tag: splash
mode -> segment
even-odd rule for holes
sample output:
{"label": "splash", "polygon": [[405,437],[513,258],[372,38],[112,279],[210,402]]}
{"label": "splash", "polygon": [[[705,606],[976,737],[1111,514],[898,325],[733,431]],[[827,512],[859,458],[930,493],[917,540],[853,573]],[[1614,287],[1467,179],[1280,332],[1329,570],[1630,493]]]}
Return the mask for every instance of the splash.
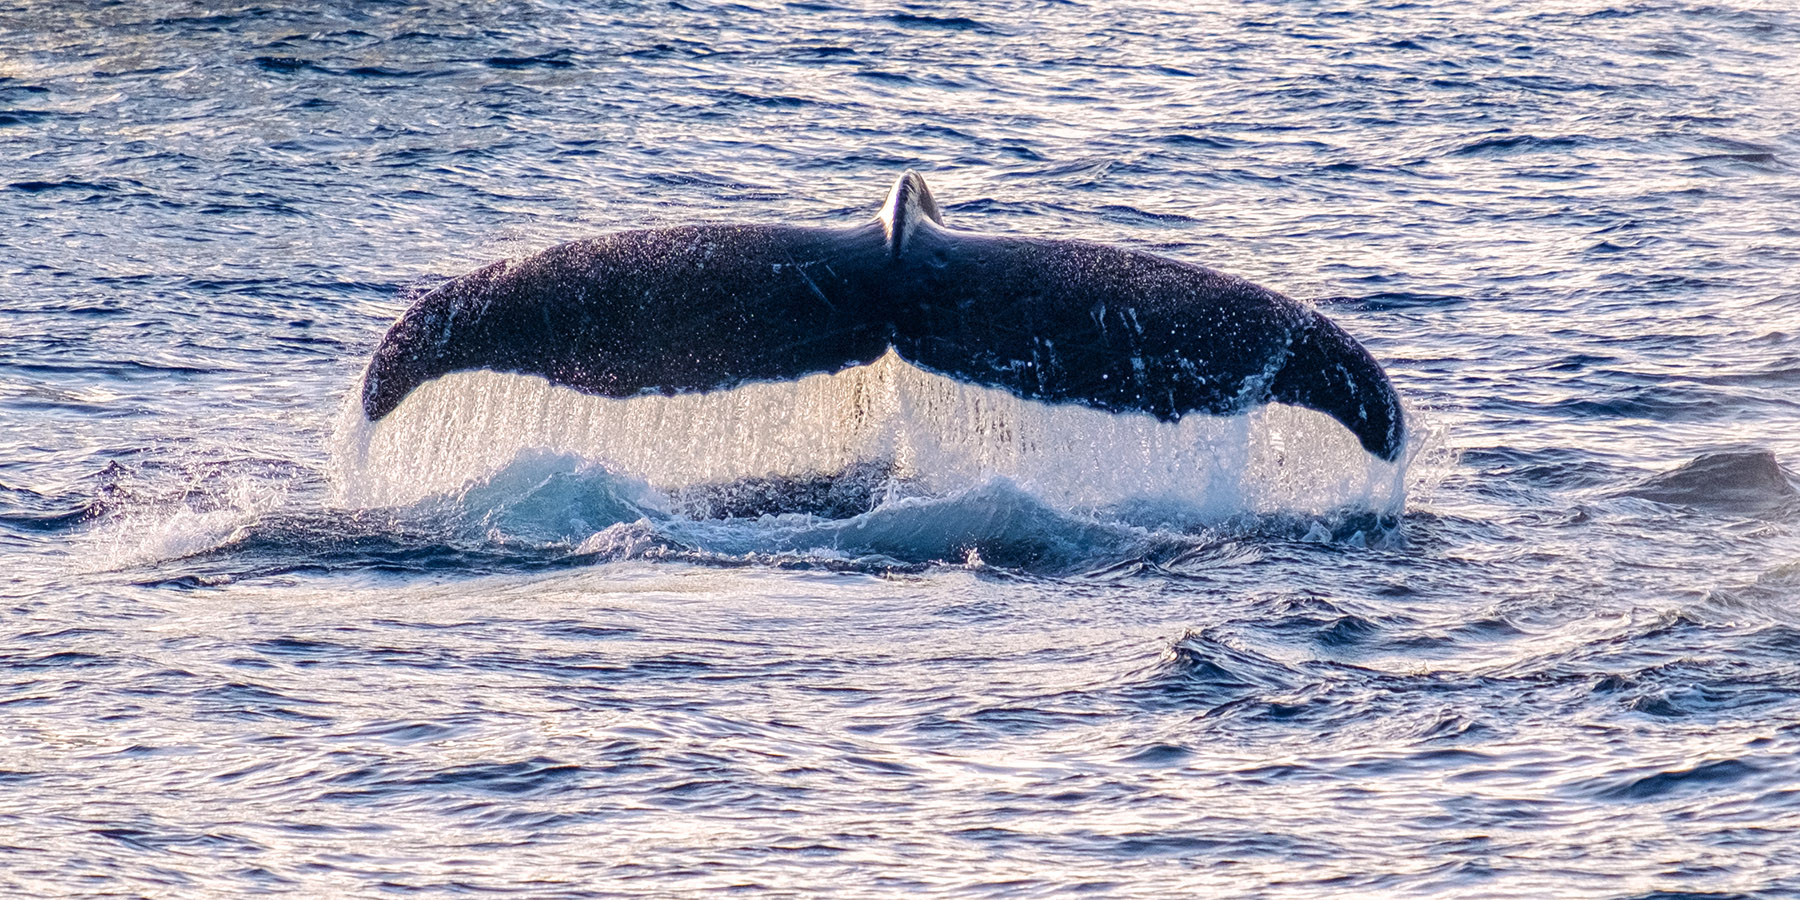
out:
{"label": "splash", "polygon": [[905,496],[942,496],[1002,480],[1057,510],[1086,513],[1160,508],[1207,519],[1246,514],[1320,515],[1346,509],[1397,515],[1405,504],[1407,458],[1388,464],[1364,452],[1350,432],[1321,413],[1273,404],[1233,417],[1192,416],[1172,424],[1141,414],[1111,414],[1072,405],[1046,405],[925,372],[890,353],[871,365],[779,383],[756,383],[714,393],[607,399],[549,385],[544,379],[483,371],[454,374],[425,384],[377,426],[364,421],[353,399],[347,401],[334,441],[333,491],[336,502],[347,507],[402,506],[491,478],[523,453],[549,453],[577,457],[666,494],[753,479],[816,479],[879,463]]}
{"label": "splash", "polygon": [[296,480],[294,474],[253,469],[219,472],[218,467],[204,466],[189,476],[194,480],[168,495],[129,502],[107,517],[84,539],[84,552],[78,554],[77,568],[83,571],[108,571],[198,555],[243,540],[264,517],[288,504]]}

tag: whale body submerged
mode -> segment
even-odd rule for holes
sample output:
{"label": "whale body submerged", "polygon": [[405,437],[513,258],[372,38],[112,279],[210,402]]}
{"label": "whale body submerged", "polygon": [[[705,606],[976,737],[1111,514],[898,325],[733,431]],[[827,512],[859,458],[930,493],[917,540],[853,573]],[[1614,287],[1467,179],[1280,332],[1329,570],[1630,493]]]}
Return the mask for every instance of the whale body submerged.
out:
{"label": "whale body submerged", "polygon": [[1318,410],[1345,425],[1369,453],[1393,462],[1402,450],[1406,430],[1399,398],[1381,367],[1362,346],[1319,312],[1270,289],[1197,265],[1093,242],[984,234],[948,228],[922,177],[909,170],[896,181],[876,219],[843,228],[710,224],[630,231],[558,245],[526,259],[497,262],[444,284],[414,303],[387,332],[365,371],[361,407],[370,422],[386,417],[420,384],[453,372],[480,369],[537,376],[588,394],[614,398],[723,390],[756,381],[783,381],[872,363],[891,350],[920,369],[1047,403],[1073,403],[1113,413],[1145,413],[1170,422],[1191,414],[1231,415],[1270,401]]}

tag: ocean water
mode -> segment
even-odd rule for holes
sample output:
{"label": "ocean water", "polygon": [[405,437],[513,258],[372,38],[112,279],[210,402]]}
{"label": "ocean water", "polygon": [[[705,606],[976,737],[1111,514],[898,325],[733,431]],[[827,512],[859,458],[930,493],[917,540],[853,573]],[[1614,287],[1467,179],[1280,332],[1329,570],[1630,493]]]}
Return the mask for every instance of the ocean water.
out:
{"label": "ocean water", "polygon": [[[1800,38],[1800,14],[1780,2],[1190,2],[289,4],[0,0],[0,893],[19,896],[1036,897],[1775,897],[1800,892]],[[1223,269],[1317,304],[1382,359],[1408,406],[1414,438],[1399,466],[1371,461],[1328,419],[1283,407],[1174,426],[1025,403],[885,361],[864,370],[706,397],[601,402],[519,377],[463,374],[429,385],[375,429],[354,415],[359,373],[388,324],[425,290],[481,264],[611,230],[705,220],[847,224],[872,215],[893,176],[919,169],[958,228],[1109,241]]]}

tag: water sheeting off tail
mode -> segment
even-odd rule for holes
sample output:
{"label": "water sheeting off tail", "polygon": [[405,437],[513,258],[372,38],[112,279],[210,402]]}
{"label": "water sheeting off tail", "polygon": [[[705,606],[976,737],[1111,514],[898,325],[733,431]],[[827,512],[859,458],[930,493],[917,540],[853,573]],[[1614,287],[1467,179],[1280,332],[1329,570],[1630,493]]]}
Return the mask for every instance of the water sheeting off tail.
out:
{"label": "water sheeting off tail", "polygon": [[1319,412],[1274,404],[1232,417],[1191,416],[1175,423],[1140,414],[1114,414],[1072,405],[1049,405],[925,372],[889,353],[873,364],[786,382],[748,384],[728,391],[612,399],[552,386],[543,379],[483,371],[459,373],[426,384],[377,426],[350,410],[340,431],[336,480],[340,503],[356,506],[399,506],[491,476],[524,452],[571,454],[670,495],[700,486],[727,485],[749,479],[831,477],[875,463],[886,467],[904,494],[943,495],[1003,478],[1052,507],[1085,512],[1161,506],[1204,517],[1267,513],[1315,514],[1346,508],[1398,513],[1404,502],[1405,461],[1389,463],[1364,452],[1353,435]]}

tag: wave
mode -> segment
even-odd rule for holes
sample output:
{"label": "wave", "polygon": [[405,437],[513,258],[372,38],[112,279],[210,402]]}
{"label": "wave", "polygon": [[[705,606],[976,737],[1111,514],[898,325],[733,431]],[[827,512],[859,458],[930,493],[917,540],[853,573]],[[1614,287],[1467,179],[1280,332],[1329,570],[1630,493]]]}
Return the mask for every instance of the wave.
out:
{"label": "wave", "polygon": [[1761,448],[1704,453],[1674,469],[1650,476],[1621,492],[1623,496],[1635,497],[1669,505],[1721,512],[1761,513],[1772,514],[1791,510],[1800,500],[1800,492],[1791,473],[1781,466],[1773,452]]}
{"label": "wave", "polygon": [[1291,516],[1247,517],[1197,524],[1156,506],[1122,507],[1105,516],[1058,510],[1008,479],[996,478],[941,496],[911,495],[883,499],[869,510],[842,518],[795,512],[748,517],[698,518],[683,514],[649,485],[576,456],[533,451],[464,488],[396,507],[350,508],[305,502],[291,489],[267,484],[222,486],[220,496],[180,498],[121,511],[93,533],[99,569],[120,571],[146,585],[200,587],[300,573],[483,574],[518,573],[624,561],[679,562],[712,566],[754,566],[879,573],[949,566],[1057,577],[1179,577],[1260,558],[1242,540],[1333,542],[1354,548],[1398,534],[1396,519],[1346,511],[1324,519]]}

